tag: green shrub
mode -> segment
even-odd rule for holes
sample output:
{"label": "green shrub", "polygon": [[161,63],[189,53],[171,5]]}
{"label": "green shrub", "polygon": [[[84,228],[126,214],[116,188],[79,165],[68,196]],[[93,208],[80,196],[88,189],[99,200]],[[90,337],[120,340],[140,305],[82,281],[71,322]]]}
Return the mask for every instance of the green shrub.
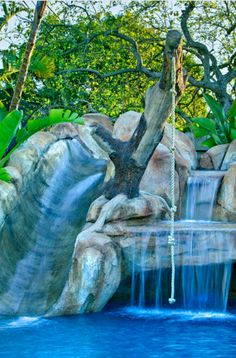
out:
{"label": "green shrub", "polygon": [[205,94],[204,97],[211,111],[211,116],[206,118],[192,118],[193,123],[190,126],[196,138],[208,137],[203,143],[202,141],[202,145],[210,148],[216,145],[229,143],[235,139],[236,139],[236,100],[235,100],[227,114],[225,112],[223,108],[214,98],[209,95]]}

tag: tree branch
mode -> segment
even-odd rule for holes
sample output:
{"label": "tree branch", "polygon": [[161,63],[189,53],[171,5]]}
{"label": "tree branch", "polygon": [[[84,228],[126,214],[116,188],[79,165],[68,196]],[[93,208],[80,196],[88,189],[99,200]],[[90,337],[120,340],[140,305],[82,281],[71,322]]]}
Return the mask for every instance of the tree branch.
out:
{"label": "tree branch", "polygon": [[[121,33],[117,30],[109,30],[104,32],[93,34],[89,39],[85,40],[86,46],[93,41],[96,37],[103,36],[113,36],[124,40],[128,42],[131,46],[131,50],[136,60],[136,68],[130,68],[117,70],[107,73],[103,74],[95,70],[88,68],[77,68],[65,70],[58,71],[57,74],[63,74],[75,72],[84,72],[93,73],[101,79],[109,78],[110,77],[124,74],[125,73],[141,73],[145,74],[148,78],[153,79],[160,79],[160,72],[153,71],[143,66],[142,58],[138,50],[138,46],[135,40],[131,37],[125,34]],[[72,49],[68,51],[65,53],[67,54],[75,49]]]}
{"label": "tree branch", "polygon": [[229,35],[236,29],[236,21],[231,27],[226,30],[228,36]]}
{"label": "tree branch", "polygon": [[100,125],[94,124],[96,125],[92,125],[91,135],[104,151],[106,151],[110,157],[113,153],[114,153],[120,150],[120,149],[124,143],[117,139],[113,138],[111,132],[101,125]]}
{"label": "tree branch", "polygon": [[227,72],[224,76],[226,83],[228,83],[232,81],[232,80],[236,78],[236,69],[234,69],[230,70],[228,73]]}
{"label": "tree branch", "polygon": [[[199,54],[203,56],[203,58],[199,57],[200,58],[204,68],[204,77],[202,82],[198,84],[198,87],[204,85],[209,88],[211,87],[210,72],[213,71],[217,77],[218,80],[222,80],[222,74],[217,64],[217,60],[213,54],[209,52],[207,46],[202,43],[193,40],[193,39],[188,28],[188,20],[192,12],[196,5],[195,1],[190,1],[182,13],[181,20],[181,27],[185,37],[188,46],[196,49]],[[196,79],[191,81],[193,85],[197,85]],[[210,63],[211,60],[211,65]]]}
{"label": "tree branch", "polygon": [[182,69],[182,46],[181,35],[178,31],[170,30],[167,35],[164,56],[161,80],[152,87],[147,90],[146,97],[145,110],[141,117],[138,125],[131,138],[127,141],[121,141],[112,137],[111,133],[98,124],[92,131],[92,135],[99,145],[107,152],[114,165],[115,169],[114,175],[106,184],[104,193],[106,198],[110,199],[119,194],[124,194],[129,198],[133,198],[139,195],[139,188],[140,182],[153,152],[163,136],[164,126],[171,112],[172,106],[171,75],[172,69],[172,61],[173,55],[175,60],[176,96],[176,103],[185,89],[187,77]]}
{"label": "tree branch", "polygon": [[176,103],[179,99],[186,86],[187,77],[182,68],[183,59],[182,52],[182,46],[181,35],[178,31],[170,30],[167,35],[166,41],[166,45],[164,53],[163,67],[160,82],[147,90],[145,100],[145,109],[144,114],[147,124],[147,129],[144,134],[137,149],[131,157],[141,166],[145,166],[148,162],[152,153],[161,139],[163,134],[164,126],[166,120],[169,116],[171,112],[171,101],[172,95],[170,90],[171,88],[172,56],[175,56],[175,60],[176,94]]}
{"label": "tree branch", "polygon": [[183,111],[182,110],[180,107],[176,107],[176,113],[180,115],[188,124],[191,124],[192,122],[189,116]]}

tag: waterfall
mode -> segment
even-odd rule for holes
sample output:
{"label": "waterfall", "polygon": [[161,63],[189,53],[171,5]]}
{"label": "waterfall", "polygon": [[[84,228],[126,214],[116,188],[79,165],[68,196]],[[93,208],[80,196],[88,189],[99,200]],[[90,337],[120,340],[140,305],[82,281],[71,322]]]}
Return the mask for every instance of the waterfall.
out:
{"label": "waterfall", "polygon": [[[235,225],[211,221],[213,212],[214,204],[223,173],[209,172],[196,172],[188,179],[185,220],[177,221],[175,227],[175,238],[176,242],[175,251],[176,273],[176,295],[177,301],[174,307],[186,310],[226,312],[227,304],[230,285],[232,265],[232,254],[236,230]],[[131,305],[141,308],[150,307],[160,309],[169,307],[168,300],[170,293],[170,284],[171,276],[169,251],[167,243],[170,227],[170,222],[163,222],[156,225],[156,230],[150,230],[141,234],[136,227],[135,238],[135,243],[133,247],[133,257],[130,269],[131,273]]]}
{"label": "waterfall", "polygon": [[212,217],[214,205],[218,189],[223,175],[222,172],[217,172],[207,171],[209,172],[201,171],[196,171],[188,178],[187,187],[187,195],[186,206],[185,219],[190,220],[200,220],[211,221]]}
{"label": "waterfall", "polygon": [[15,271],[8,283],[7,288],[4,293],[0,296],[0,309],[1,313],[10,314],[43,314],[53,304],[60,294],[64,286],[70,266],[71,258],[76,237],[84,222],[89,205],[96,198],[104,176],[104,161],[93,159],[77,140],[73,140],[68,142],[68,150],[62,158],[47,187],[41,198],[37,198],[38,206],[33,210],[38,210],[38,219],[31,232],[27,234],[26,239],[30,239],[33,241],[31,246],[16,265]]}
{"label": "waterfall", "polygon": [[[191,228],[188,222],[181,222],[176,228],[176,244],[175,248],[176,254],[176,295],[177,301],[175,307],[188,310],[209,311],[215,311],[222,312],[226,311],[231,275],[231,256],[236,232],[235,228],[218,230],[217,225],[213,224],[205,225],[202,229],[198,227]],[[131,267],[131,305],[143,308],[149,306],[157,308],[169,307],[168,300],[170,292],[170,283],[171,275],[169,263],[170,261],[168,248],[166,244],[169,233],[168,222],[165,227],[157,229],[156,231],[142,234],[139,233],[135,234]]]}

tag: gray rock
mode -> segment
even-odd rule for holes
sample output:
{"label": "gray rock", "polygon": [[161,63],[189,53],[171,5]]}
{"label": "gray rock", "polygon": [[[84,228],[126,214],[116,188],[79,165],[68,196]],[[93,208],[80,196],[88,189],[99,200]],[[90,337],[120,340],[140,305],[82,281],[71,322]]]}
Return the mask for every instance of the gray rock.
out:
{"label": "gray rock", "polygon": [[135,130],[139,122],[141,115],[141,113],[133,111],[129,111],[119,116],[114,125],[113,131],[113,135],[114,137],[123,141],[128,141],[131,137]]}
{"label": "gray rock", "polygon": [[[140,185],[140,189],[147,192],[160,196],[165,199],[169,204],[171,201],[171,183],[170,179],[171,157],[171,153],[167,147],[161,143],[160,143],[155,151],[152,156],[150,160],[143,176]],[[176,206],[179,202],[179,176],[177,172],[175,172],[175,190]]]}
{"label": "gray rock", "polygon": [[236,162],[236,139],[232,142],[231,142],[229,146],[225,156],[223,162],[221,166],[221,170],[225,170],[229,169],[229,168],[232,163]]}
{"label": "gray rock", "polygon": [[112,132],[113,128],[112,122],[111,121],[109,117],[103,114],[99,113],[89,113],[83,115],[83,119],[85,120],[86,125],[92,125],[99,124],[106,128],[107,129]]}
{"label": "gray rock", "polygon": [[97,233],[84,231],[78,235],[75,246],[72,264],[68,279],[65,287],[59,299],[49,312],[47,316],[52,316],[66,314],[75,314],[87,312],[96,312],[101,310],[116,291],[120,283],[121,275],[121,254],[118,246],[106,235]]}
{"label": "gray rock", "polygon": [[124,220],[138,218],[144,218],[152,216],[153,218],[160,219],[166,216],[169,217],[170,209],[165,200],[161,196],[154,195],[141,191],[140,196],[135,198],[129,199],[124,195],[121,194],[110,201],[109,201],[103,196],[99,198],[90,206],[89,211],[87,217],[87,221],[95,222],[103,217],[101,221],[102,225],[107,222],[113,222],[119,220]]}
{"label": "gray rock", "polygon": [[236,222],[236,163],[232,163],[225,175],[224,176],[223,180],[217,200],[217,203],[214,216],[216,220],[225,221],[229,221]]}
{"label": "gray rock", "polygon": [[201,155],[200,160],[200,168],[208,170],[218,170],[220,169],[227,150],[229,146],[229,144],[221,144],[223,145],[218,145],[211,148],[208,151]]}
{"label": "gray rock", "polygon": [[[195,149],[194,144],[188,136],[182,132],[176,129],[175,132],[176,154],[175,152],[177,166],[178,164],[183,167],[183,163],[189,170],[192,169],[196,169],[197,165],[197,154]],[[165,145],[169,148],[171,148],[171,133],[172,129],[170,124],[166,122],[164,133],[163,139],[162,139],[161,143]]]}

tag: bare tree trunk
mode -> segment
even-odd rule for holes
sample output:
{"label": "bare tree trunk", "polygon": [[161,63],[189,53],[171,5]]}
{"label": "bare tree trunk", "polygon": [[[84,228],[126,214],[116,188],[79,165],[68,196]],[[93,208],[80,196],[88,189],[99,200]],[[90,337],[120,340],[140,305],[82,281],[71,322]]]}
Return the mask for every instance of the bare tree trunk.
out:
{"label": "bare tree trunk", "polygon": [[165,123],[171,112],[171,101],[172,97],[171,88],[171,80],[172,56],[175,56],[176,84],[176,103],[177,103],[186,86],[187,75],[183,73],[182,66],[182,46],[181,35],[178,31],[170,30],[167,35],[164,56],[164,62],[160,81],[155,85],[147,90],[145,101],[145,110],[141,117],[139,124],[130,140],[125,143],[112,137],[109,131],[99,125],[93,129],[92,134],[97,143],[107,152],[115,167],[115,175],[106,185],[104,194],[108,200],[119,194],[124,194],[129,198],[133,198],[139,195],[139,184],[149,161],[156,147],[162,138]]}
{"label": "bare tree trunk", "polygon": [[31,57],[32,56],[35,45],[37,33],[40,25],[41,20],[44,14],[46,8],[47,0],[43,0],[45,1],[37,1],[36,8],[35,6],[34,18],[32,24],[31,32],[29,38],[25,52],[23,61],[20,69],[18,78],[14,93],[12,99],[9,110],[10,111],[17,109],[19,105],[21,99],[22,93],[26,80],[30,63]]}

